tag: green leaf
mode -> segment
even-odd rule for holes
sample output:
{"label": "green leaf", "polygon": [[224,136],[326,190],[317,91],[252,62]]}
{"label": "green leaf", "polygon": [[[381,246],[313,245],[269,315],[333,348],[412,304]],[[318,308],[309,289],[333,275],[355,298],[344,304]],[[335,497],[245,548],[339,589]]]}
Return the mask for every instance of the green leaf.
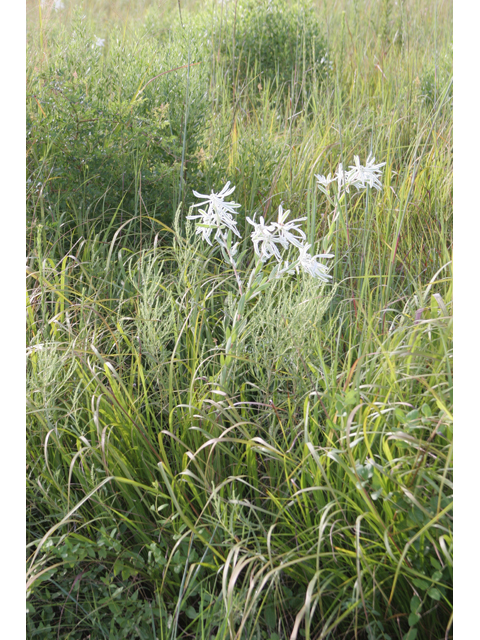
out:
{"label": "green leaf", "polygon": [[123,560],[117,559],[114,564],[113,570],[115,578],[124,568],[124,565],[122,561]]}
{"label": "green leaf", "polygon": [[121,574],[122,576],[122,580],[126,580],[132,576],[138,575],[138,571],[131,567],[124,567],[122,570]]}
{"label": "green leaf", "polygon": [[419,415],[419,411],[416,409],[413,410],[407,413],[405,417],[407,421],[412,421],[418,419]]}
{"label": "green leaf", "polygon": [[186,615],[192,620],[196,618],[197,614],[197,613],[194,607],[193,606],[189,606],[186,610]]}
{"label": "green leaf", "polygon": [[271,604],[265,607],[265,619],[267,624],[270,628],[274,628],[276,623],[276,619],[275,610],[274,606]]}
{"label": "green leaf", "polygon": [[349,390],[345,396],[345,402],[347,406],[357,404],[359,400],[359,396],[356,390]]}
{"label": "green leaf", "polygon": [[421,601],[419,597],[415,595],[414,595],[411,600],[410,605],[410,609],[412,613],[417,613],[419,610],[421,606]]}
{"label": "green leaf", "polygon": [[426,417],[430,417],[432,414],[432,412],[428,404],[423,404],[421,408],[421,410],[424,416]]}
{"label": "green leaf", "polygon": [[112,595],[112,599],[118,597],[122,592],[124,588],[125,587],[121,586],[117,588]]}
{"label": "green leaf", "polygon": [[438,601],[439,600],[441,599],[441,594],[439,590],[437,588],[433,587],[428,590],[427,595],[431,598]]}
{"label": "green leaf", "polygon": [[418,630],[414,628],[410,628],[409,632],[404,636],[403,640],[415,640],[416,636],[417,636]]}
{"label": "green leaf", "polygon": [[429,585],[429,583],[423,580],[417,578],[413,578],[415,579],[412,579],[412,583],[419,589],[424,590],[428,589]]}
{"label": "green leaf", "polygon": [[412,627],[420,620],[420,616],[418,614],[414,613],[410,613],[409,617],[408,618],[408,623],[410,627]]}

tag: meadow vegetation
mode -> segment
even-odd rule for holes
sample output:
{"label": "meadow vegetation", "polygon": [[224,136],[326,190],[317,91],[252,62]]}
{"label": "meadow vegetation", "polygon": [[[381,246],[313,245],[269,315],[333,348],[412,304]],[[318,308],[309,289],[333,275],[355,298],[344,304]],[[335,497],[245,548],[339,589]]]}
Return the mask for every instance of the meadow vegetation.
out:
{"label": "meadow vegetation", "polygon": [[[27,637],[44,639],[257,640],[436,640],[453,637],[452,580],[453,519],[452,386],[452,6],[448,0],[170,0],[166,2],[113,0],[27,1],[27,314]],[[273,223],[280,205],[298,220],[313,254],[330,253],[328,283],[301,271],[275,278],[275,259],[261,263],[253,248],[248,218]],[[235,187],[238,262],[196,232],[197,193],[218,193],[228,181]],[[342,199],[319,187],[317,178],[354,165],[354,156],[382,164],[381,188],[350,189]]]}

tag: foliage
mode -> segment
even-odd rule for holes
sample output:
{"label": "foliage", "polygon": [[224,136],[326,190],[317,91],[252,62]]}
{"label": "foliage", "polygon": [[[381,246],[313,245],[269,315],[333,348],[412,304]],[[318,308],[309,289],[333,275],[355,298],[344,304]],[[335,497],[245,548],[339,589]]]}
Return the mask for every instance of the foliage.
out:
{"label": "foliage", "polygon": [[[29,72],[27,95],[27,176],[34,195],[41,192],[50,211],[62,218],[62,229],[74,228],[78,218],[99,219],[106,225],[114,218],[124,221],[123,211],[155,214],[156,209],[165,222],[170,221],[182,194],[181,168],[195,174],[197,148],[207,113],[206,93],[208,80],[207,59],[199,41],[188,30],[177,28],[159,48],[154,39],[125,38],[120,27],[112,28],[103,46],[97,46],[93,28],[78,11],[68,31],[59,26],[52,30],[50,43],[51,51],[47,61]],[[77,227],[78,236],[85,232]]]}
{"label": "foliage", "polygon": [[233,66],[232,72],[236,81],[244,82],[253,74],[262,83],[275,83],[279,86],[285,83],[302,83],[309,87],[312,83],[323,79],[330,65],[326,48],[323,30],[311,4],[304,1],[292,3],[285,0],[241,0],[233,6],[228,6],[221,36],[221,49]]}
{"label": "foliage", "polygon": [[451,80],[451,74],[453,49],[450,49],[441,60],[436,60],[425,69],[421,77],[419,89],[421,98],[429,107],[438,107],[438,105],[444,103],[446,97],[448,101],[451,101],[453,96],[453,88]]}
{"label": "foliage", "polygon": [[[450,13],[427,3],[357,3],[317,5],[336,72],[308,89],[308,114],[283,101],[285,88],[249,83],[232,95],[232,51],[218,55],[218,40],[205,37],[222,6],[213,3],[194,13],[172,1],[166,22],[151,8],[133,24],[104,23],[101,10],[83,21],[74,13],[53,12],[49,24],[29,26],[28,107],[29,131],[27,237],[27,630],[31,638],[234,638],[423,639],[452,638],[452,435],[452,137],[450,84]],[[294,218],[306,217],[302,227],[312,251],[325,250],[321,239],[327,237],[334,253],[333,284],[321,284],[299,273],[273,283],[245,302],[245,323],[235,321],[240,302],[237,274],[243,281],[255,264],[246,216],[262,215],[270,225],[281,202]],[[196,191],[218,191],[228,179],[237,186],[240,274],[197,236],[187,213]],[[383,187],[337,197],[318,188],[315,178],[371,156],[384,165]],[[129,107],[149,64],[157,55],[161,72],[189,59],[212,60],[190,68],[188,102],[186,69],[160,77]],[[425,105],[417,80],[427,74],[433,49],[445,63],[443,81],[437,73],[436,104]],[[62,95],[69,96],[82,121],[85,113],[119,124],[119,139],[98,122],[77,138],[73,109]],[[100,177],[82,186],[73,161],[92,155],[96,175],[101,173],[100,147],[111,164]],[[388,26],[402,23],[402,45],[382,35],[387,7]],[[149,184],[144,170],[155,160],[163,180]],[[127,192],[119,186],[122,162],[135,184]],[[93,36],[106,37],[105,47],[93,47]],[[94,105],[92,90],[98,85],[100,105]],[[185,103],[190,114],[184,139]],[[148,145],[149,134],[165,141]]]}

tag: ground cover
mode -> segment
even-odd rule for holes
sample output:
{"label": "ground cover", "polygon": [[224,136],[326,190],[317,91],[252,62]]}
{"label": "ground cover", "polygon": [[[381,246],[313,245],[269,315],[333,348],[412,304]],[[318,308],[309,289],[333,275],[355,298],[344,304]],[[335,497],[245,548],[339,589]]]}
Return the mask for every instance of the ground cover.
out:
{"label": "ground cover", "polygon": [[[452,8],[449,2],[423,0],[315,2],[134,2],[91,0],[77,2],[27,2],[27,629],[29,638],[284,638],[435,639],[452,637],[452,420]],[[296,238],[314,254],[334,254],[325,263],[332,279],[315,277],[302,267],[274,278],[283,263],[255,252],[250,235],[262,215],[267,226],[278,220],[279,207],[300,221]],[[223,251],[196,218],[200,194],[219,193],[228,181],[236,189],[224,201],[239,203]],[[328,176],[368,162],[382,164],[378,183],[337,191],[338,179],[326,186]],[[276,243],[293,265],[298,247]],[[239,242],[236,256],[230,257],[233,239]]]}

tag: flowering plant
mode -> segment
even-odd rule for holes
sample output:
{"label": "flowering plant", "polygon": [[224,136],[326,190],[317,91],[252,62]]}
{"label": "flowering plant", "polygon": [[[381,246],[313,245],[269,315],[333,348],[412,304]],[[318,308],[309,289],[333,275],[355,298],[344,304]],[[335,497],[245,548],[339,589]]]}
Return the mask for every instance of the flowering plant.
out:
{"label": "flowering plant", "polygon": [[[382,168],[386,162],[375,164],[375,158],[369,154],[365,165],[360,164],[359,156],[354,155],[354,165],[350,165],[348,171],[345,171],[342,163],[339,163],[336,174],[332,177],[330,173],[327,176],[316,174],[317,185],[321,192],[325,194],[330,204],[334,207],[333,214],[328,234],[324,239],[324,243],[329,242],[331,234],[333,230],[333,224],[337,221],[341,208],[340,206],[345,198],[345,194],[350,192],[350,187],[355,187],[358,192],[370,188],[381,190],[382,186],[380,179],[382,175]],[[336,197],[332,197],[330,190],[330,184],[336,183]]]}
{"label": "flowering plant", "polygon": [[[331,277],[326,266],[317,262],[317,259],[333,258],[332,253],[320,254],[313,256],[307,252],[312,246],[307,244],[305,232],[300,228],[299,224],[308,218],[304,217],[293,220],[287,221],[290,210],[285,211],[280,203],[277,220],[267,225],[262,215],[256,222],[256,213],[252,218],[246,217],[247,222],[254,227],[251,237],[255,253],[263,264],[269,261],[273,256],[277,261],[276,276],[303,271],[323,281],[328,281]],[[195,196],[205,200],[192,206],[198,208],[199,214],[186,216],[188,220],[197,220],[196,233],[201,235],[206,242],[212,246],[211,235],[215,231],[213,238],[227,254],[227,260],[232,264],[236,264],[234,258],[238,248],[238,242],[232,245],[229,232],[241,238],[234,215],[239,214],[236,210],[241,204],[233,202],[225,202],[225,198],[233,193],[236,187],[231,187],[228,181],[220,192],[206,195],[193,191]],[[296,247],[299,251],[297,259],[291,264],[283,260],[279,247],[287,250],[291,247]]]}
{"label": "flowering plant", "polygon": [[354,165],[349,167],[349,171],[345,171],[342,163],[339,163],[336,174],[332,177],[330,173],[326,176],[317,174],[315,175],[319,189],[328,197],[330,196],[329,189],[330,184],[335,182],[337,185],[337,197],[340,200],[344,193],[349,192],[350,186],[355,187],[358,191],[366,189],[368,187],[378,190],[382,189],[380,178],[382,174],[382,168],[386,163],[375,164],[375,157],[368,156],[366,162],[365,166],[360,165],[359,156],[354,155]]}
{"label": "flowering plant", "polygon": [[[319,260],[333,258],[333,254],[328,253],[313,255],[309,252],[311,245],[306,242],[306,235],[300,225],[307,217],[288,220],[289,210],[284,210],[281,203],[278,209],[277,220],[267,224],[262,216],[256,221],[256,214],[251,218],[247,216],[246,220],[253,228],[250,237],[253,244],[256,259],[245,286],[241,279],[238,264],[244,254],[238,255],[238,241],[233,244],[233,237],[241,238],[235,217],[238,213],[239,203],[225,200],[236,190],[228,181],[220,192],[207,195],[193,191],[194,195],[202,201],[193,205],[187,219],[196,221],[196,234],[200,236],[213,248],[212,240],[218,244],[226,261],[232,265],[239,289],[239,297],[231,328],[227,332],[225,365],[230,361],[230,353],[245,323],[244,312],[246,303],[271,285],[273,281],[286,275],[303,272],[322,282],[328,282],[331,278],[326,265]],[[284,259],[282,252],[292,248],[298,251],[296,258],[292,263]],[[264,266],[271,258],[275,258],[276,264],[267,276],[262,271]],[[227,370],[225,366],[221,376],[224,383]]]}
{"label": "flowering plant", "polygon": [[[351,187],[355,187],[357,192],[369,188],[380,190],[382,185],[380,180],[384,163],[375,164],[375,158],[369,155],[365,165],[360,164],[359,157],[354,157],[354,163],[346,172],[341,162],[334,176],[316,175],[318,187],[335,207],[332,221],[322,243],[326,253],[310,254],[311,247],[300,224],[306,220],[305,216],[288,221],[290,210],[284,210],[281,203],[278,209],[277,220],[267,223],[263,216],[246,217],[247,223],[253,227],[250,236],[254,248],[255,262],[245,285],[240,276],[238,264],[245,256],[245,252],[238,253],[239,240],[233,243],[234,236],[241,240],[236,218],[240,204],[226,199],[233,194],[235,188],[228,181],[218,194],[213,191],[208,195],[192,191],[202,201],[192,206],[187,219],[196,221],[196,234],[201,236],[213,248],[212,239],[219,246],[225,260],[233,266],[239,292],[231,327],[226,330],[227,338],[221,380],[222,384],[227,374],[227,366],[231,359],[231,352],[246,323],[244,312],[247,303],[279,278],[303,272],[323,283],[330,281],[329,268],[323,261],[334,257],[328,246],[340,210],[339,205]],[[285,259],[281,252],[293,250],[298,252],[292,263]],[[263,272],[263,266],[273,258],[277,263],[266,276]],[[332,199],[329,189],[332,182],[337,184],[336,198]]]}

